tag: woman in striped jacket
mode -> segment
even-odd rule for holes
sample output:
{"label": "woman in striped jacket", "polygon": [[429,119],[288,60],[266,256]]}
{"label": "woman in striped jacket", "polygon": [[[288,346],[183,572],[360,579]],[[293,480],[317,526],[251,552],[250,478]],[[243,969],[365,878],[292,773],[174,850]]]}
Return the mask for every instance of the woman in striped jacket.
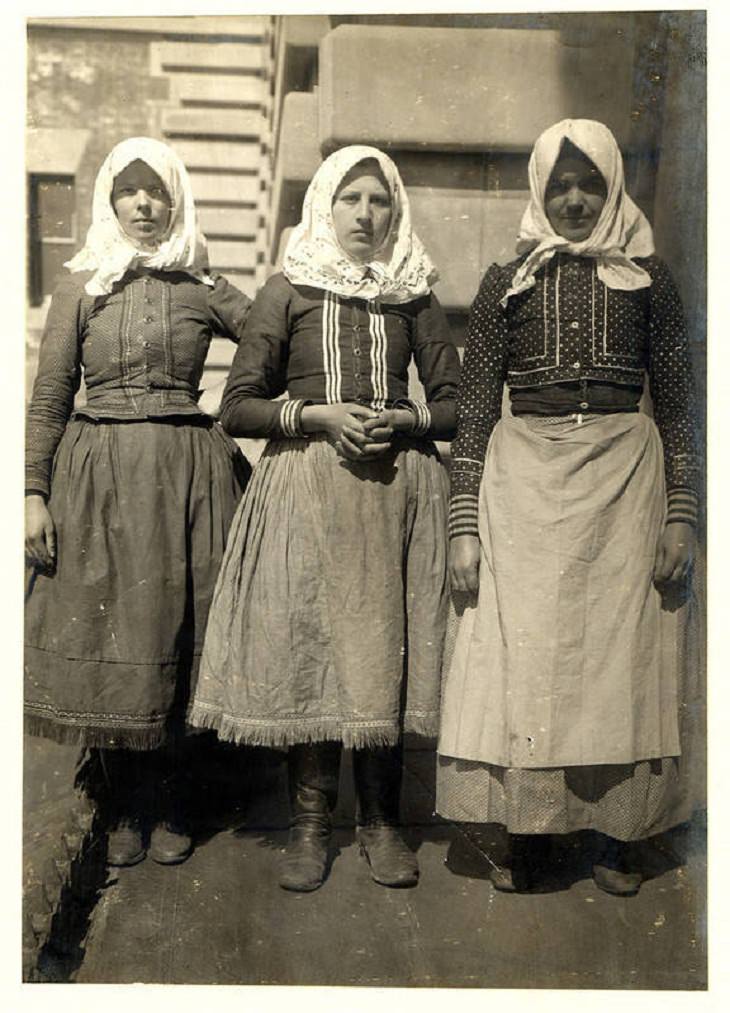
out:
{"label": "woman in striped jacket", "polygon": [[[437,273],[411,227],[407,195],[393,161],[375,148],[351,145],[332,154],[318,170],[305,197],[302,220],[289,241],[281,274],[273,275],[257,297],[224,394],[221,422],[232,436],[267,437],[269,441],[234,524],[213,601],[192,721],[236,742],[288,748],[292,824],[280,882],[285,889],[315,890],[324,880],[342,744],[352,748],[359,813],[359,841],[375,880],[390,887],[416,884],[417,862],[397,831],[402,732],[436,734],[446,601],[446,474],[432,440],[453,437],[459,364],[445,317],[431,289]],[[413,359],[426,395],[421,401],[408,398],[408,367]]]}

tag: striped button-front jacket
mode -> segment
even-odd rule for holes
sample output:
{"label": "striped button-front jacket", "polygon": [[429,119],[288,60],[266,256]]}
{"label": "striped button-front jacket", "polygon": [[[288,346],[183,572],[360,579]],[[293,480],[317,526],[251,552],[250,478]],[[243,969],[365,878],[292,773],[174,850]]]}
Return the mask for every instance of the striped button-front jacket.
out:
{"label": "striped button-front jacket", "polygon": [[512,390],[545,389],[564,383],[583,388],[582,402],[571,409],[556,408],[555,415],[591,410],[591,384],[608,382],[639,390],[648,374],[655,419],[662,439],[669,501],[669,519],[695,522],[701,467],[696,438],[697,408],[688,340],[679,295],[667,266],[656,255],[636,261],[651,275],[651,286],[633,291],[610,290],[598,279],[595,260],[559,253],[537,274],[533,287],[509,299],[506,309],[500,303],[521,260],[502,266],[492,265],[485,275],[471,309],[458,405],[458,432],[452,448],[451,536],[477,533],[477,501],[488,439],[501,414],[504,383]]}
{"label": "striped button-front jacket", "polygon": [[[275,438],[301,436],[300,417],[304,404],[352,402],[378,409],[407,405],[416,415],[415,435],[442,440],[451,440],[455,429],[455,402],[459,373],[459,357],[449,335],[448,324],[436,297],[431,294],[404,304],[394,305],[344,298],[318,288],[292,285],[282,274],[272,276],[256,298],[231,369],[222,404],[221,423],[232,435]],[[413,356],[425,393],[424,402],[408,399],[408,366]],[[290,399],[274,401],[286,390]]]}
{"label": "striped button-front jacket", "polygon": [[83,287],[93,273],[88,271],[64,275],[51,301],[41,345],[39,363],[26,428],[26,489],[48,494],[53,457],[72,411],[83,368],[87,401],[79,413],[95,419],[129,420],[203,414],[197,404],[202,371],[212,336],[217,334],[238,342],[252,301],[222,277],[217,277],[213,288],[183,272],[128,271],[107,296],[89,296]]}

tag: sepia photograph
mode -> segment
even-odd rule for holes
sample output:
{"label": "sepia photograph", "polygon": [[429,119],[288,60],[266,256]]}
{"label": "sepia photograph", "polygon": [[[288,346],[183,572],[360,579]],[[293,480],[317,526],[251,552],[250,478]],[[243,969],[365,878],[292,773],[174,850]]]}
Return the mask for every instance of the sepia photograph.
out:
{"label": "sepia photograph", "polygon": [[13,946],[22,952],[22,984],[267,986],[341,986],[411,996],[407,990],[542,990],[705,994],[708,988],[707,793],[707,9],[398,13],[273,13],[241,5],[241,13],[32,15],[25,18],[25,235],[24,550],[22,680],[22,915]]}

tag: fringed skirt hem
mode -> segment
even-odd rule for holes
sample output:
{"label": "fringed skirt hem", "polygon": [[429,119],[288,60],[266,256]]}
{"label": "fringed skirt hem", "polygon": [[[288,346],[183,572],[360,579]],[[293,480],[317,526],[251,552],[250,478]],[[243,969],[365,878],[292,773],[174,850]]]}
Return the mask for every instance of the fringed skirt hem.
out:
{"label": "fringed skirt hem", "polygon": [[168,739],[167,721],[162,718],[158,723],[139,726],[80,724],[73,721],[66,721],[50,716],[29,712],[24,715],[24,731],[30,735],[43,737],[62,745],[72,745],[81,748],[116,749],[128,749],[138,751],[154,750],[162,746]]}
{"label": "fringed skirt hem", "polygon": [[397,745],[404,732],[434,738],[438,730],[438,714],[406,714],[402,722],[385,720],[349,721],[330,717],[324,717],[258,720],[239,718],[197,704],[191,709],[188,719],[190,724],[198,728],[214,730],[220,739],[234,743],[275,748],[285,748],[297,744],[325,741],[340,741],[345,748],[366,748]]}

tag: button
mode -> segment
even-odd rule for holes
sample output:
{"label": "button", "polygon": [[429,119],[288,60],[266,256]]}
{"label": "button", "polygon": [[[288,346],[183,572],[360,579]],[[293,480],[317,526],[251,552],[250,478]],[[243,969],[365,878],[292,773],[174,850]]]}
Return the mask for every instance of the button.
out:
{"label": "button", "polygon": [[146,386],[146,390],[150,393],[153,389],[153,385],[150,383],[149,382]]}
{"label": "button", "polygon": [[146,348],[152,347],[151,346],[151,342],[148,341],[144,341],[143,343],[143,347]]}
{"label": "button", "polygon": [[572,364],[574,369],[579,369],[581,364],[579,361],[576,361]]}
{"label": "button", "polygon": [[578,329],[580,325],[578,320],[574,320],[570,322],[570,328],[574,330]]}
{"label": "button", "polygon": [[361,355],[361,350],[358,346],[353,349],[353,353],[356,357]]}
{"label": "button", "polygon": [[153,317],[148,315],[149,316],[145,316],[144,320],[146,323],[150,323],[153,322],[154,318]]}
{"label": "button", "polygon": [[579,404],[579,407],[584,410],[589,408],[589,403],[584,401]]}
{"label": "button", "polygon": [[356,324],[353,325],[353,330],[357,332],[359,332],[361,329],[361,325],[360,325],[356,323]]}

